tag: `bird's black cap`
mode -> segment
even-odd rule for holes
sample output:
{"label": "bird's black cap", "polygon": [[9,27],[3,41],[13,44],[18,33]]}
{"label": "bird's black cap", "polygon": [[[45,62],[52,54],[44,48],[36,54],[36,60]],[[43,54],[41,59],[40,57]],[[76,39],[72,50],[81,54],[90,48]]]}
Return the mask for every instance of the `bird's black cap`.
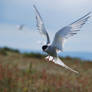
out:
{"label": "bird's black cap", "polygon": [[45,51],[46,50],[48,46],[47,45],[43,45],[45,46],[42,46],[42,50]]}

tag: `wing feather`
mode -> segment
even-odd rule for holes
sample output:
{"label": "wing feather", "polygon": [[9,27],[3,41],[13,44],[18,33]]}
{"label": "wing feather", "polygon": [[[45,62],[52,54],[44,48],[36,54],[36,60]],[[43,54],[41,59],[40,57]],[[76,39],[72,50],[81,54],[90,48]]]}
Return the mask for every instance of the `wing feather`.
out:
{"label": "wing feather", "polygon": [[61,29],[57,32],[56,33],[54,39],[52,43],[52,46],[56,47],[56,49],[63,51],[63,48],[65,40],[74,35],[77,34],[78,31],[80,31],[81,27],[85,24],[90,17],[91,12],[88,13],[84,16],[71,24],[70,24],[67,26]]}
{"label": "wing feather", "polygon": [[53,62],[56,64],[57,64],[73,72],[78,73],[80,73],[76,71],[64,64],[62,60],[61,62],[61,60],[58,56],[57,58],[55,58]]}
{"label": "wing feather", "polygon": [[50,42],[49,36],[45,27],[42,19],[39,12],[34,4],[33,6],[36,12],[36,15],[37,27],[41,35],[45,36],[47,40],[46,44],[49,44]]}

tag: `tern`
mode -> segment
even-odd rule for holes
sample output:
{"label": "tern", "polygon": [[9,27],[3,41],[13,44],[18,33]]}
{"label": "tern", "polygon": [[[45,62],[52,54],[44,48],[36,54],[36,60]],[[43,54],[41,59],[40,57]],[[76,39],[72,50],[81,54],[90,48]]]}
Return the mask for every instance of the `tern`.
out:
{"label": "tern", "polygon": [[90,17],[91,12],[88,13],[84,16],[72,23],[64,27],[58,31],[56,33],[52,43],[50,43],[50,40],[49,35],[45,27],[44,23],[40,14],[36,6],[34,5],[33,5],[36,15],[37,28],[41,34],[41,35],[45,36],[47,40],[45,45],[42,46],[42,50],[48,54],[48,56],[46,58],[54,62],[54,63],[66,68],[67,69],[73,72],[78,73],[80,72],[76,71],[69,67],[65,64],[63,62],[59,57],[58,54],[58,52],[63,52],[63,48],[65,40],[66,40],[70,37],[76,34],[77,34],[78,31],[80,31],[81,27],[85,24]]}
{"label": "tern", "polygon": [[17,25],[17,29],[19,30],[23,30],[23,29],[25,25],[23,24],[19,25]]}

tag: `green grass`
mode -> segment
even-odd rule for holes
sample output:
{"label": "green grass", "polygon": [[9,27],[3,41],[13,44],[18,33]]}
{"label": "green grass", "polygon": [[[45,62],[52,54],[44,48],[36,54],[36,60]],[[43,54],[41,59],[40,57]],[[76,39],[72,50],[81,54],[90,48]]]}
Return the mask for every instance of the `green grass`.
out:
{"label": "green grass", "polygon": [[[73,59],[69,57],[65,58],[63,58],[64,63],[71,67],[72,68],[80,72],[80,74],[76,74],[72,72],[67,70],[64,68],[54,64],[55,63],[45,61],[44,56],[38,53],[39,54],[31,53],[27,54],[27,53],[22,54],[18,52],[9,49],[9,50],[4,49],[3,51],[0,51],[0,92],[91,92],[92,90],[92,62],[85,61],[87,62],[82,61],[79,59]],[[6,53],[7,54],[2,54],[2,52]]]}
{"label": "green grass", "polygon": [[20,53],[17,49],[13,49],[8,47],[3,47],[5,48],[0,48],[0,50],[1,54],[7,52],[7,51],[10,52]]}
{"label": "green grass", "polygon": [[31,57],[40,59],[44,57],[46,55],[43,55],[39,53],[23,53],[23,56],[26,57]]}

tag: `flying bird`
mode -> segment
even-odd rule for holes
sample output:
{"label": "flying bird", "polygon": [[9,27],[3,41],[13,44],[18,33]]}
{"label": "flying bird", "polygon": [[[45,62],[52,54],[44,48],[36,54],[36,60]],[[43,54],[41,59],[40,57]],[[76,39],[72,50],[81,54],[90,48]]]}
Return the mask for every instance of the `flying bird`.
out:
{"label": "flying bird", "polygon": [[50,40],[49,35],[45,27],[44,23],[40,14],[38,10],[34,4],[33,6],[35,10],[36,15],[37,27],[37,28],[41,34],[42,36],[46,37],[47,41],[46,39],[46,45],[45,43],[42,47],[42,50],[48,54],[49,55],[45,58],[48,59],[54,62],[54,63],[66,68],[67,69],[76,73],[80,73],[77,71],[76,71],[69,67],[65,64],[63,62],[59,57],[58,54],[58,52],[63,52],[63,48],[65,40],[66,40],[70,37],[76,34],[77,34],[78,31],[80,31],[81,27],[85,24],[90,17],[91,12],[87,13],[87,14],[76,21],[64,27],[58,31],[56,33],[52,43],[50,43]]}
{"label": "flying bird", "polygon": [[19,30],[23,30],[23,29],[25,25],[23,24],[19,25],[17,25],[17,29]]}

